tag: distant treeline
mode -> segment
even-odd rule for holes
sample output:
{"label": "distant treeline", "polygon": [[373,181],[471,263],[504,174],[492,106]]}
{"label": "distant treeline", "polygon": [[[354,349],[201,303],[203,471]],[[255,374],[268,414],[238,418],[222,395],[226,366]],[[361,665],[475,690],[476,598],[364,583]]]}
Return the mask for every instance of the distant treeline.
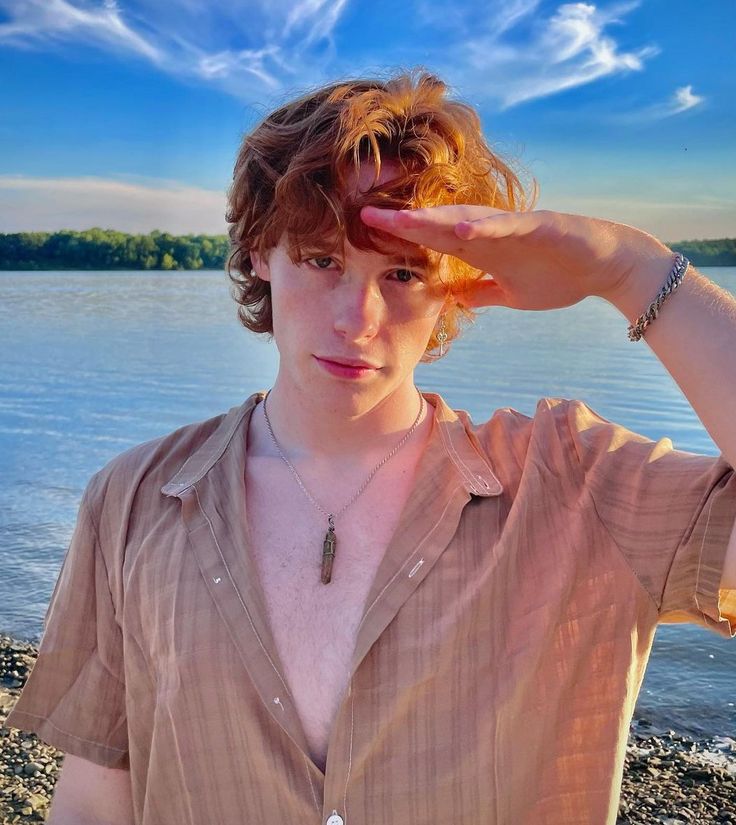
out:
{"label": "distant treeline", "polygon": [[736,238],[683,241],[667,244],[671,249],[681,252],[696,266],[702,267],[713,266],[736,266]]}
{"label": "distant treeline", "polygon": [[[95,228],[84,231],[34,232],[8,234],[0,234],[0,270],[173,270],[222,269],[229,253],[229,240],[226,235],[193,235],[177,236],[157,231],[144,235],[132,235],[112,230]],[[666,244],[672,248],[682,252],[697,266],[736,266],[736,238],[684,241]]]}
{"label": "distant treeline", "polygon": [[95,228],[84,231],[31,232],[0,235],[0,270],[48,270],[61,269],[84,270],[172,270],[223,269],[229,250],[229,240],[226,235],[193,235],[177,236],[156,231],[146,235],[133,235],[111,230]]}

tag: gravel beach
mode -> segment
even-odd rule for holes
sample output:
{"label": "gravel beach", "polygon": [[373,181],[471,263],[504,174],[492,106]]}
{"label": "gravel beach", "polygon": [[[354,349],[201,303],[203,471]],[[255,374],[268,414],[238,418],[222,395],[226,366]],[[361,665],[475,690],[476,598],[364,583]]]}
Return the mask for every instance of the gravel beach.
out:
{"label": "gravel beach", "polygon": [[[682,825],[736,825],[736,739],[725,737],[698,741],[669,732],[662,736],[646,735],[647,720],[635,719],[629,735],[618,823]],[[0,808],[0,824],[38,822],[46,820],[53,789],[63,762],[63,753],[41,742],[36,736],[2,726],[23,685],[37,655],[37,649],[33,644],[0,635]]]}

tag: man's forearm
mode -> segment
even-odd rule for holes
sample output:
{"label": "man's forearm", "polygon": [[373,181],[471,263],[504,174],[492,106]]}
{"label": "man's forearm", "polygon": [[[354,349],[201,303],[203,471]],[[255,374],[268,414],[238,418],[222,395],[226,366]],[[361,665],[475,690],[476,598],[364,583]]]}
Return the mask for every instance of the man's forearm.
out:
{"label": "man's forearm", "polygon": [[[658,316],[645,330],[644,339],[681,389],[726,460],[736,468],[736,426],[733,421],[736,410],[736,299],[690,266],[683,281],[661,306]],[[663,244],[661,252],[654,246],[643,256],[640,266],[633,266],[625,289],[614,298],[608,298],[632,324],[644,312],[659,292],[671,268],[674,255]],[[722,589],[736,589],[736,523],[730,538],[721,585]]]}
{"label": "man's forearm", "polygon": [[[736,298],[699,273],[691,264],[682,283],[664,302],[657,317],[646,329],[643,338],[677,383],[725,458],[732,466],[736,466],[736,427],[733,420],[736,407]],[[616,296],[606,298],[632,323],[646,310],[664,284],[673,263],[673,253],[661,244],[661,251],[653,250],[643,255],[639,266],[634,265],[625,288]]]}

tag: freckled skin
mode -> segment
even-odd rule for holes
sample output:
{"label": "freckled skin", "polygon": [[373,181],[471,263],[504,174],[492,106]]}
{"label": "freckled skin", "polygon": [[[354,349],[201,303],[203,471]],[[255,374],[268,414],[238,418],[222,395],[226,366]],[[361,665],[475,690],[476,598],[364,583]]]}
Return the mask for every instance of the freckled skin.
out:
{"label": "freckled skin", "polygon": [[[360,457],[382,451],[384,455],[396,442],[395,433],[409,429],[418,411],[418,396],[413,373],[421,358],[448,296],[434,271],[410,269],[422,277],[409,277],[400,257],[356,249],[346,242],[343,249],[309,250],[310,260],[291,261],[284,238],[263,258],[252,252],[253,265],[259,277],[270,282],[275,342],[280,354],[279,372],[267,402],[274,430],[283,436],[283,446],[315,456]],[[326,372],[314,356],[363,360],[379,368],[358,380],[341,379]],[[355,185],[364,188],[373,184],[372,167],[363,167]],[[379,183],[396,174],[391,163],[383,163]],[[411,251],[412,245],[397,239],[397,249]],[[289,413],[300,409],[299,417]]]}

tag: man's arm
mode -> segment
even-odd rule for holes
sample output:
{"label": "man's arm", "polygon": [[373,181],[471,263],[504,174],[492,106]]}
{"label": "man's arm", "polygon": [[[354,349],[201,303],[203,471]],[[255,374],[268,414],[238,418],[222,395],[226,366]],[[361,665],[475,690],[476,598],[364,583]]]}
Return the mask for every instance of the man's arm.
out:
{"label": "man's arm", "polygon": [[[736,428],[733,420],[736,401],[736,298],[690,266],[683,281],[664,303],[655,321],[647,328],[643,339],[675,380],[728,463],[736,468]],[[662,287],[672,265],[672,252],[662,245],[660,250],[649,252],[645,247],[639,252],[632,247],[631,273],[623,288],[617,294],[603,296],[632,322],[644,312]]]}
{"label": "man's arm", "polygon": [[130,775],[129,770],[107,768],[71,754],[65,754],[63,767],[55,788],[48,821],[49,825],[130,825],[134,822]]}
{"label": "man's arm", "polygon": [[[455,257],[492,276],[475,279],[449,298],[457,304],[476,309],[486,306],[504,306],[522,310],[543,310],[570,306],[589,296],[600,296],[612,304],[632,323],[649,307],[668,278],[675,260],[673,251],[653,236],[626,224],[546,210],[513,212],[480,205],[458,204],[403,210],[363,207],[360,214],[365,224],[407,240]],[[736,428],[733,423],[736,395],[736,298],[690,266],[680,286],[666,299],[656,319],[645,331],[644,340],[679,386],[727,462],[736,468]],[[732,540],[723,581],[730,587],[735,584]]]}
{"label": "man's arm", "polygon": [[[663,304],[659,315],[646,331],[644,340],[675,380],[727,461],[736,468],[736,429],[733,416],[736,403],[736,298],[703,276],[691,266],[682,282]],[[632,323],[646,308],[660,289],[671,263],[671,253],[664,247],[660,258],[654,254],[648,259],[643,254],[640,265],[632,266],[632,273],[622,291],[616,296],[606,296]],[[736,523],[730,538],[720,589],[736,589]]]}

